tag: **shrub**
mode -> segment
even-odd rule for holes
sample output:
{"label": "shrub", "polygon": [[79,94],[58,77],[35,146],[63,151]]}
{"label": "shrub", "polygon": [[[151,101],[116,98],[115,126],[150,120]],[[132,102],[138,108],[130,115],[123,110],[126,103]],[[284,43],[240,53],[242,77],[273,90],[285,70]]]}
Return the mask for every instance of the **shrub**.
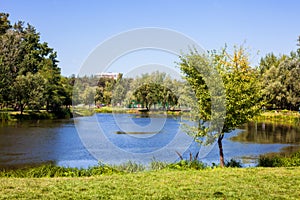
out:
{"label": "shrub", "polygon": [[225,165],[226,167],[230,167],[241,168],[242,166],[241,162],[239,161],[237,161],[233,159],[229,160],[231,161],[226,161]]}
{"label": "shrub", "polygon": [[146,169],[144,165],[140,164],[130,161],[127,162],[120,165],[117,165],[113,166],[114,169],[118,171],[125,172],[133,173],[134,172],[140,172],[145,170]]}
{"label": "shrub", "polygon": [[170,164],[167,165],[167,168],[172,169],[184,170],[187,169],[193,169],[197,170],[204,169],[208,166],[202,162],[198,160],[191,160],[193,161],[185,160],[180,160],[179,162]]}
{"label": "shrub", "polygon": [[0,119],[2,122],[9,121],[11,118],[9,114],[10,113],[4,112],[0,112]]}
{"label": "shrub", "polygon": [[258,162],[258,166],[263,167],[291,167],[300,166],[300,151],[299,151],[289,156],[271,155],[266,155],[260,156]]}
{"label": "shrub", "polygon": [[150,169],[153,170],[160,170],[165,169],[168,165],[168,163],[160,161],[153,160],[150,164]]}

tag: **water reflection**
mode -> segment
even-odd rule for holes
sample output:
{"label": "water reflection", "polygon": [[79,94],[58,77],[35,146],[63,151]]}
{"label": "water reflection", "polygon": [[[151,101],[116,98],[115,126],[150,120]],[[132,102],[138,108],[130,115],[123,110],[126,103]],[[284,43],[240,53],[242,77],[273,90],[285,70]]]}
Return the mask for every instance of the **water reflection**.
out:
{"label": "water reflection", "polygon": [[18,123],[2,124],[0,128],[0,167],[16,167],[26,165],[38,165],[44,163],[58,163],[61,161],[70,160],[93,159],[81,143],[75,130],[74,125],[72,120],[64,120],[50,121],[44,120],[46,121],[29,121]]}
{"label": "water reflection", "polygon": [[297,145],[300,144],[300,127],[296,126],[271,123],[261,123],[251,122],[247,124],[246,124],[242,127],[241,128],[245,130],[240,134],[236,136],[231,138],[231,140],[235,141],[251,143],[268,144],[293,144]]}

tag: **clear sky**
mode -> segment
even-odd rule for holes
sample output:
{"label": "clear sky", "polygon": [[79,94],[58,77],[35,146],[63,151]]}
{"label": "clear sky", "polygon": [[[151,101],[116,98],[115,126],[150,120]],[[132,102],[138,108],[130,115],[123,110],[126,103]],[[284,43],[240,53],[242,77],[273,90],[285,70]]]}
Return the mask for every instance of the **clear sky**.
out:
{"label": "clear sky", "polygon": [[[242,44],[246,41],[245,45],[251,49],[251,60],[253,64],[257,64],[259,59],[267,53],[272,52],[276,54],[287,54],[292,50],[296,50],[297,39],[300,34],[300,0],[238,0],[234,1],[206,0],[177,0],[135,0],[113,0],[107,1],[93,0],[0,0],[0,11],[9,13],[12,23],[20,20],[31,23],[41,34],[41,39],[46,42],[57,51],[63,75],[77,74],[82,64],[93,49],[102,42],[114,35],[131,29],[147,27],[156,27],[172,29],[180,32],[192,38],[207,50],[220,49],[226,42],[229,46]],[[118,71],[125,72],[125,68],[119,67]],[[119,61],[118,65],[122,65]]]}

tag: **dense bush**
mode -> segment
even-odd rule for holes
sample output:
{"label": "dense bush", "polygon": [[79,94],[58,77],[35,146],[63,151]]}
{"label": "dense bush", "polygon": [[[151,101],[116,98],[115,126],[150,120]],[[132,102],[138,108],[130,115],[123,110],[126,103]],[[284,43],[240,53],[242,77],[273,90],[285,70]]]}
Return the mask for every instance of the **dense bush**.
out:
{"label": "dense bush", "polygon": [[242,166],[241,162],[239,161],[237,161],[233,159],[229,160],[231,161],[226,161],[225,166],[228,167],[232,167],[241,168]]}
{"label": "dense bush", "polygon": [[195,169],[197,170],[204,169],[208,166],[202,162],[198,160],[194,160],[190,161],[186,160],[182,160],[176,163],[168,164],[167,167],[169,169],[176,169],[180,170],[191,169]]}
{"label": "dense bush", "polygon": [[258,166],[263,167],[291,167],[300,166],[300,151],[299,151],[289,156],[271,155],[266,155],[260,156],[258,163]]}

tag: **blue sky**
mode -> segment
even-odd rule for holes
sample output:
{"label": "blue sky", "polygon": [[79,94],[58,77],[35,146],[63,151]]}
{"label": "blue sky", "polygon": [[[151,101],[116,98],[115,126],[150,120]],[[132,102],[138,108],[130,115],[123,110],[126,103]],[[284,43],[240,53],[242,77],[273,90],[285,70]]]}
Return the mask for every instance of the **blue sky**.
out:
{"label": "blue sky", "polygon": [[[123,0],[100,1],[92,0],[50,0],[46,1],[36,0],[0,0],[0,12],[9,12],[12,23],[20,20],[31,23],[41,34],[41,39],[46,42],[57,51],[63,75],[77,74],[82,64],[93,49],[102,42],[116,34],[136,28],[151,27],[157,27],[171,29],[182,33],[192,38],[207,50],[220,49],[226,42],[229,46],[243,44],[251,49],[250,59],[253,64],[257,64],[260,58],[271,51],[277,54],[287,54],[292,50],[296,50],[297,39],[300,34],[300,16],[299,12],[300,4],[298,0],[261,0],[243,1],[195,0],[179,1],[163,0],[141,1]],[[111,68],[115,71],[125,72],[133,59],[128,59],[126,65],[122,66],[122,62],[117,62],[118,68]],[[148,59],[152,56],[150,52]]]}

